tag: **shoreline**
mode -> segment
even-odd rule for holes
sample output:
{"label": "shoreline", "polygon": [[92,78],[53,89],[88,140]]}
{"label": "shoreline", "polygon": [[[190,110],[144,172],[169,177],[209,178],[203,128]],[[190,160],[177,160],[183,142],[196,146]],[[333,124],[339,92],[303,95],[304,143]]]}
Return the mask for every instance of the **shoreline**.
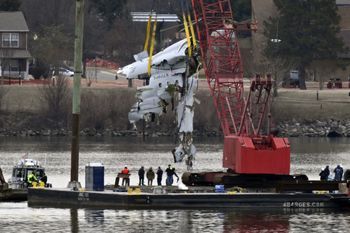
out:
{"label": "shoreline", "polygon": [[[295,119],[280,122],[274,129],[278,132],[277,137],[350,137],[350,120],[338,120],[334,119],[309,121],[298,121]],[[156,131],[155,129],[143,131],[137,130],[125,130],[111,129],[97,130],[93,128],[86,128],[80,131],[80,136],[91,137],[144,137],[148,138],[169,137],[176,137],[176,133],[173,129],[166,131]],[[55,137],[57,136],[62,137],[71,136],[71,130],[66,128],[54,129],[24,129],[16,130],[1,128],[0,131],[0,137]],[[210,129],[206,130],[194,130],[193,137],[223,137],[222,131],[217,129]]]}
{"label": "shoreline", "polygon": [[[80,131],[80,136],[91,137],[141,137],[145,136],[147,138],[170,137],[175,137],[177,134],[170,132],[152,132],[146,131],[143,133],[142,131],[124,130],[114,130],[110,129],[102,130],[89,129],[85,129]],[[33,129],[14,130],[8,129],[0,129],[0,137],[66,137],[71,136],[71,130],[65,129],[43,129],[39,130]],[[202,131],[200,132],[195,130],[193,134],[194,137],[222,137],[223,135],[222,133],[215,130],[209,131]]]}

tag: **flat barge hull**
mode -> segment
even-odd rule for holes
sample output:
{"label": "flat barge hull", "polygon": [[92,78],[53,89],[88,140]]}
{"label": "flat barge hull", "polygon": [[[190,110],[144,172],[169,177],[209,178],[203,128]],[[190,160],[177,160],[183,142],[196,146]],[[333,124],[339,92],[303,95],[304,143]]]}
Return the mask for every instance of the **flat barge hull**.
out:
{"label": "flat barge hull", "polygon": [[104,192],[85,191],[83,192],[66,190],[50,189],[34,189],[30,188],[28,192],[28,206],[33,207],[78,208],[127,209],[167,209],[210,208],[247,208],[251,209],[296,208],[336,208],[347,209],[350,205],[349,200],[345,194],[333,194],[291,193],[239,193],[235,194],[219,193],[179,193],[157,194],[146,193],[132,194],[106,191]]}

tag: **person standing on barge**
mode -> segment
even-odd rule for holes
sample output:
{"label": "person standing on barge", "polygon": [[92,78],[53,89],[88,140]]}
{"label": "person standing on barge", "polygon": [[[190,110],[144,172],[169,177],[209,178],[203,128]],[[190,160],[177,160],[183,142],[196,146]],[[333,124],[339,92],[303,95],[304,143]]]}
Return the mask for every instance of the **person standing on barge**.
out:
{"label": "person standing on barge", "polygon": [[146,174],[148,182],[148,186],[152,186],[153,184],[153,179],[155,178],[155,174],[152,168],[153,167],[150,167]]}
{"label": "person standing on barge", "polygon": [[138,172],[139,180],[139,186],[142,186],[140,185],[144,186],[144,179],[145,171],[143,166],[142,165]]}
{"label": "person standing on barge", "polygon": [[129,186],[130,184],[130,180],[129,175],[130,177],[130,172],[128,168],[127,167],[126,165],[123,170],[122,169],[121,173],[123,177],[122,182],[122,186]]}
{"label": "person standing on barge", "polygon": [[323,181],[327,181],[330,174],[329,166],[327,165],[325,169],[322,169],[322,170],[319,175],[320,176],[320,180]]}
{"label": "person standing on barge", "polygon": [[340,181],[342,180],[343,172],[343,167],[342,169],[341,165],[337,165],[337,166],[334,170],[335,175],[334,176],[334,180],[336,181]]}
{"label": "person standing on barge", "polygon": [[165,172],[166,172],[167,176],[166,183],[167,186],[171,186],[173,183],[173,176],[175,175],[177,178],[177,182],[179,182],[179,178],[175,171],[175,168],[171,168],[171,166],[169,163],[168,167]]}
{"label": "person standing on barge", "polygon": [[159,165],[156,175],[157,173],[157,182],[158,186],[159,186],[163,185],[161,184],[162,180],[163,171]]}

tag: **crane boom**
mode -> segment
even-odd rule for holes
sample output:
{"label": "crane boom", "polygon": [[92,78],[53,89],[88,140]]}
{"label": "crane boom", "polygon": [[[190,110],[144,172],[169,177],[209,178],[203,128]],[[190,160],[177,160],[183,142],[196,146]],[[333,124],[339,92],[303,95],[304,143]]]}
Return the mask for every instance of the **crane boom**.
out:
{"label": "crane boom", "polygon": [[193,0],[192,3],[197,27],[198,39],[200,42],[201,53],[204,69],[214,102],[224,135],[236,134],[241,124],[240,118],[242,114],[244,104],[243,95],[243,70],[240,53],[236,36],[236,30],[233,26],[233,16],[229,0],[208,1],[198,0]]}
{"label": "crane boom", "polygon": [[192,4],[200,46],[202,61],[206,76],[214,102],[219,120],[224,134],[224,150],[223,165],[236,173],[251,174],[276,174],[287,175],[290,171],[290,146],[287,138],[278,138],[271,134],[269,127],[270,115],[268,112],[270,100],[270,94],[273,80],[270,75],[264,76],[256,75],[251,81],[248,94],[244,94],[243,68],[237,35],[237,32],[243,30],[256,30],[255,24],[242,24],[234,22],[230,0],[192,0]]}

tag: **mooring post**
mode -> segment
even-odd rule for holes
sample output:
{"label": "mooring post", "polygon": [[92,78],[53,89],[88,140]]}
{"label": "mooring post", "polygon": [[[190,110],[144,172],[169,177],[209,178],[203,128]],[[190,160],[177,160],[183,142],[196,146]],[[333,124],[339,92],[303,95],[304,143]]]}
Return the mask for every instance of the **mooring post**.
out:
{"label": "mooring post", "polygon": [[75,37],[74,60],[74,73],[73,90],[72,113],[72,134],[71,157],[71,177],[70,182],[68,186],[74,189],[80,188],[78,177],[79,169],[79,138],[80,110],[80,87],[82,71],[83,32],[84,26],[84,0],[76,0],[76,5],[75,28]]}

